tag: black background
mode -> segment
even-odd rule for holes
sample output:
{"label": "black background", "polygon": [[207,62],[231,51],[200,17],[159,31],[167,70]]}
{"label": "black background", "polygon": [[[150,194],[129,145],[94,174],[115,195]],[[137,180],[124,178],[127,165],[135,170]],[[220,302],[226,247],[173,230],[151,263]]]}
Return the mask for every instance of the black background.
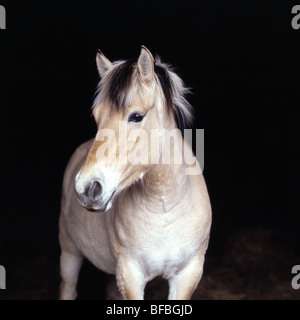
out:
{"label": "black background", "polygon": [[210,253],[218,252],[227,238],[236,230],[253,227],[269,228],[280,231],[280,241],[300,254],[299,217],[299,130],[300,110],[299,106],[300,78],[300,31],[291,28],[293,2],[284,1],[160,1],[87,1],[80,3],[68,2],[18,1],[0,2],[7,10],[7,30],[0,30],[0,82],[1,138],[3,148],[1,153],[0,264],[11,267],[14,255],[51,252],[58,260],[59,252],[57,235],[62,176],[69,157],[78,145],[95,135],[96,128],[90,111],[98,78],[95,61],[97,49],[101,49],[110,60],[127,59],[138,55],[142,44],[174,66],[193,93],[188,99],[194,107],[196,117],[194,128],[205,128],[205,163],[204,174],[212,202],[213,218]]}

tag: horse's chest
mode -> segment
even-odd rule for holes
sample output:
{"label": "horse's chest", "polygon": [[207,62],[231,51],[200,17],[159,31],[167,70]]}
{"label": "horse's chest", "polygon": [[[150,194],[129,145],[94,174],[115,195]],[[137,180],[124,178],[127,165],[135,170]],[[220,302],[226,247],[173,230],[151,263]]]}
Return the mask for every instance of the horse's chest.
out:
{"label": "horse's chest", "polygon": [[183,269],[195,251],[194,241],[188,236],[180,234],[179,228],[173,227],[155,228],[150,229],[136,238],[135,244],[132,244],[131,248],[133,255],[135,255],[138,262],[149,277],[161,276],[165,278],[169,278]]}
{"label": "horse's chest", "polygon": [[169,244],[165,242],[158,245],[154,247],[149,251],[143,255],[142,263],[144,268],[150,276],[157,276],[159,275],[165,278],[169,278],[178,273],[185,265],[188,261],[190,256],[190,250],[186,250],[186,248],[178,247]]}

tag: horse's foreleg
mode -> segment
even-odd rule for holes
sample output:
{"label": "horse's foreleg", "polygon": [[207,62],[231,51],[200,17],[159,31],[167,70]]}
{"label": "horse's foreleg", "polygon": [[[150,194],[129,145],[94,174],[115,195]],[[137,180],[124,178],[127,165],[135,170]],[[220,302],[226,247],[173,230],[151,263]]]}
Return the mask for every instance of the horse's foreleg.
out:
{"label": "horse's foreleg", "polygon": [[83,258],[79,251],[73,242],[68,233],[65,227],[64,222],[61,216],[60,221],[59,239],[61,248],[60,267],[61,280],[60,289],[60,294],[59,296],[60,300],[72,300],[76,299],[77,295],[76,289],[79,272],[82,264]]}
{"label": "horse's foreleg", "polygon": [[203,254],[199,254],[192,259],[188,265],[175,276],[169,279],[169,293],[168,300],[186,300],[190,299],[198,284],[202,276],[203,272],[204,256]]}
{"label": "horse's foreleg", "polygon": [[131,260],[125,258],[121,258],[118,262],[117,267],[117,271],[116,276],[118,287],[124,299],[129,300],[142,300],[144,297],[144,290],[146,282],[144,276],[141,271],[137,263]]}
{"label": "horse's foreleg", "polygon": [[66,251],[62,251],[60,261],[61,284],[60,285],[60,300],[72,300],[76,299],[77,295],[76,287],[79,273],[82,263],[83,257]]}

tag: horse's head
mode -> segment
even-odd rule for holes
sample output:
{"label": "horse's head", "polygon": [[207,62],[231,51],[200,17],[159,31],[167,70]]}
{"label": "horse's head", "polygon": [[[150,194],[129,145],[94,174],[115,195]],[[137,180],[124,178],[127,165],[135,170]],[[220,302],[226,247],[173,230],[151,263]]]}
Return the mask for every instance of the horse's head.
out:
{"label": "horse's head", "polygon": [[[75,181],[75,190],[79,203],[86,208],[104,212],[111,207],[114,196],[143,177],[150,168],[159,162],[162,147],[156,148],[160,142],[150,138],[153,129],[171,129],[176,127],[176,119],[181,125],[184,120],[190,120],[190,112],[189,105],[183,96],[186,91],[180,78],[171,70],[169,66],[161,63],[159,59],[155,62],[149,50],[143,46],[137,61],[119,61],[111,63],[100,51],[97,55],[96,61],[101,80],[99,84],[98,93],[93,106],[93,113],[98,129],[96,136],[84,164],[76,176]],[[153,152],[153,145],[156,152]]]}

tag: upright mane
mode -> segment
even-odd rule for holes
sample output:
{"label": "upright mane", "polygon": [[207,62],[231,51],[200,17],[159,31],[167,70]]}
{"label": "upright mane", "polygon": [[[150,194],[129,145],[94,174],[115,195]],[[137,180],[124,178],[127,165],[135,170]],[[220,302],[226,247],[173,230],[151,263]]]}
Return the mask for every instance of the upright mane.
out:
{"label": "upright mane", "polygon": [[[97,88],[96,95],[92,108],[94,108],[102,101],[107,100],[111,102],[118,110],[123,108],[125,109],[131,104],[136,93],[141,92],[144,84],[139,74],[137,66],[137,62],[134,58],[126,61],[125,60],[115,61],[112,66],[100,81]],[[164,106],[168,112],[174,114],[178,127],[181,131],[191,125],[193,120],[192,107],[186,99],[185,95],[191,92],[186,88],[181,78],[176,74],[171,66],[161,61],[160,57],[156,56],[154,63],[155,81],[160,88],[164,98]]]}

